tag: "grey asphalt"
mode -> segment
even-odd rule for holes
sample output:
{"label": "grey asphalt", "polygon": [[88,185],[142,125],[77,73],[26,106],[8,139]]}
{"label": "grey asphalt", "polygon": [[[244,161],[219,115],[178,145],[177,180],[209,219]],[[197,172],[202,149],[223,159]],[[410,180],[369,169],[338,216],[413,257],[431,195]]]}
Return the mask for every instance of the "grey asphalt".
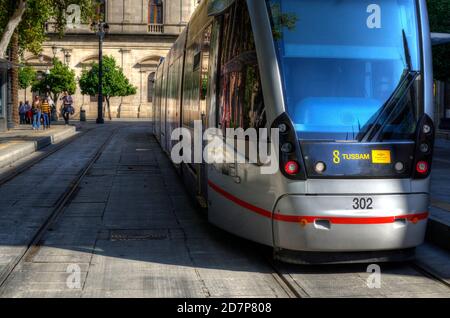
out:
{"label": "grey asphalt", "polygon": [[[2,297],[79,297],[259,297],[287,297],[286,292],[276,283],[269,265],[255,259],[261,259],[249,244],[211,227],[191,203],[171,165],[149,132],[149,125],[132,124],[121,128],[86,177],[60,219],[46,236],[37,252],[16,269],[2,290]],[[3,208],[5,219],[2,223],[4,232],[10,231],[12,221],[20,223],[16,230],[17,238],[4,241],[0,255],[5,263],[21,248],[29,234],[42,219],[73,176],[80,168],[114,125],[112,124],[102,129],[91,132],[58,153],[32,168],[29,173],[0,188],[8,199],[3,205],[9,205],[11,209]],[[81,289],[71,289],[66,286],[67,269],[72,263],[80,267]],[[20,189],[26,188],[30,180],[37,180],[47,172],[51,178],[40,184],[35,195],[20,200]],[[41,211],[34,210],[41,205]]]}

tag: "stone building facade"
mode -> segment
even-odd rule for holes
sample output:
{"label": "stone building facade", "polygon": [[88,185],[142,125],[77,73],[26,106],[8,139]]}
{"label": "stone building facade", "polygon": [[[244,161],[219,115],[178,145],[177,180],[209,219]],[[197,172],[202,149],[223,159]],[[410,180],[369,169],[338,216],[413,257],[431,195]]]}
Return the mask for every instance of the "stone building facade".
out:
{"label": "stone building facade", "polygon": [[[122,68],[124,73],[133,85],[137,87],[137,93],[132,96],[111,98],[111,112],[113,118],[147,118],[151,117],[152,89],[152,83],[154,74],[161,57],[164,57],[179,34],[185,27],[199,0],[106,0],[102,12],[110,28],[103,45],[103,54],[113,56]],[[78,79],[84,68],[88,68],[92,62],[98,62],[98,36],[90,29],[89,25],[79,25],[75,28],[68,30],[62,39],[55,32],[50,22],[47,27],[49,40],[43,44],[43,53],[39,56],[25,54],[25,63],[34,67],[40,72],[45,73],[52,65],[53,57],[56,57],[74,69]],[[74,117],[78,116],[80,109],[84,109],[89,120],[97,117],[97,98],[93,96],[83,96],[78,86],[74,96],[76,113]],[[20,100],[32,100],[32,91],[28,89],[20,92]]]}

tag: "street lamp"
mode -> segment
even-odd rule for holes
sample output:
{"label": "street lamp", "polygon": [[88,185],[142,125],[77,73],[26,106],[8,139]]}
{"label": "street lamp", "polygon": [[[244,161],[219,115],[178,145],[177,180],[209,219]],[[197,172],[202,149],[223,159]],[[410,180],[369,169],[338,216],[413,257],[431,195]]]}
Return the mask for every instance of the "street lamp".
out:
{"label": "street lamp", "polygon": [[99,80],[98,85],[98,116],[96,122],[98,124],[104,124],[103,111],[103,96],[102,91],[103,85],[102,81],[103,73],[103,42],[105,35],[109,30],[109,26],[106,22],[100,21],[98,22],[93,22],[91,25],[91,29],[96,32],[99,37],[99,72],[98,76]]}

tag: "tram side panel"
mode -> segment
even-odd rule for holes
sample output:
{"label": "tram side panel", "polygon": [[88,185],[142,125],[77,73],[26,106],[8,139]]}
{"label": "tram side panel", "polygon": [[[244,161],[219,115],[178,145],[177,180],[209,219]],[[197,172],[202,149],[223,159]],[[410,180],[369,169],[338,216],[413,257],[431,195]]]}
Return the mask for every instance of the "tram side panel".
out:
{"label": "tram side panel", "polygon": [[[272,230],[272,209],[278,194],[272,183],[280,179],[278,175],[261,174],[261,167],[254,162],[246,164],[241,162],[247,159],[247,149],[257,146],[241,136],[236,139],[246,144],[246,149],[239,149],[235,143],[236,138],[232,136],[224,139],[226,145],[224,153],[216,154],[227,159],[225,163],[212,164],[208,166],[208,198],[210,205],[208,214],[210,222],[223,229],[239,236],[268,245],[273,245]],[[266,107],[264,101],[254,37],[249,15],[245,1],[237,1],[216,23],[221,24],[222,34],[219,44],[211,43],[212,48],[217,44],[221,49],[218,69],[219,83],[219,89],[216,108],[218,121],[217,127],[221,129],[225,136],[227,128],[241,128],[245,130],[249,128],[267,128]]]}

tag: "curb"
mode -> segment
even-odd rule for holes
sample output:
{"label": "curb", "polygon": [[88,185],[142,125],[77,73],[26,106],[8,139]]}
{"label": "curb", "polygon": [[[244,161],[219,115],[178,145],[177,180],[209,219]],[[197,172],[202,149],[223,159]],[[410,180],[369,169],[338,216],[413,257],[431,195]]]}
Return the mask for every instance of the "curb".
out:
{"label": "curb", "polygon": [[429,219],[426,234],[426,240],[434,245],[435,245],[447,250],[450,250],[450,212],[436,207],[431,207],[430,211],[431,215]]}
{"label": "curb", "polygon": [[446,250],[450,250],[450,224],[447,224],[440,220],[433,218],[429,218],[426,234],[426,241],[427,241]]}
{"label": "curb", "polygon": [[0,152],[0,168],[3,168],[39,150],[48,146],[62,141],[71,137],[76,134],[76,127],[70,127],[59,131],[57,131],[52,134],[48,136],[43,136],[35,141],[23,142],[19,143],[21,144],[7,146],[4,153]]}

